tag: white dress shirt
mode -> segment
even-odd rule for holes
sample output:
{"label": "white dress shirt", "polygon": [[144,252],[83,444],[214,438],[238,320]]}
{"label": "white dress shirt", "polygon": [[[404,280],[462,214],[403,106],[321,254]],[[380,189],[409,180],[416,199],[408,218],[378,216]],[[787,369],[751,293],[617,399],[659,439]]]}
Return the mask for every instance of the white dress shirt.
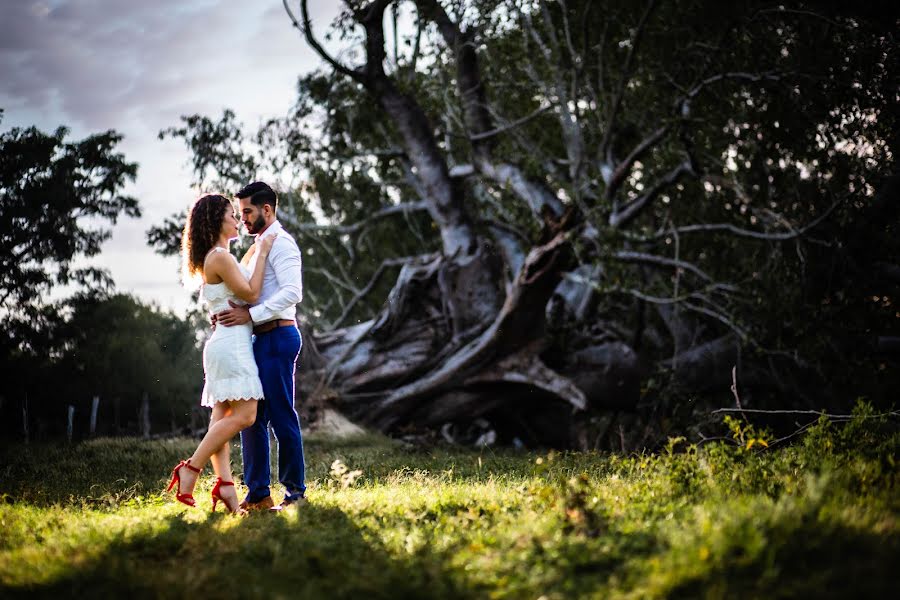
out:
{"label": "white dress shirt", "polygon": [[[252,322],[257,325],[276,319],[296,320],[296,304],[302,300],[302,256],[296,241],[282,226],[276,219],[256,240],[271,236],[278,235],[264,265],[265,271],[261,293],[258,301],[249,308]],[[258,254],[255,253],[248,263],[252,272],[257,266]]]}

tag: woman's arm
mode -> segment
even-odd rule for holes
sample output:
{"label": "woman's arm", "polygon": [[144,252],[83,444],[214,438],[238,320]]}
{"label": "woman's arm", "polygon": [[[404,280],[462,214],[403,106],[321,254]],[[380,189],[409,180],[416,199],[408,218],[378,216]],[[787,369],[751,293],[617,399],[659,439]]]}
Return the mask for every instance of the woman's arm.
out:
{"label": "woman's arm", "polygon": [[294,306],[302,300],[302,259],[300,250],[288,235],[278,241],[278,246],[273,248],[269,256],[269,263],[275,276],[278,285],[277,290],[263,302],[258,303],[250,308],[251,317],[256,322],[263,322],[271,319],[286,308]]}
{"label": "woman's arm", "polygon": [[259,243],[257,265],[249,281],[246,280],[232,257],[222,252],[215,252],[208,259],[204,267],[204,274],[207,280],[218,278],[225,282],[229,289],[240,299],[249,303],[257,302],[261,292],[265,269],[264,264],[276,236],[268,236]]}

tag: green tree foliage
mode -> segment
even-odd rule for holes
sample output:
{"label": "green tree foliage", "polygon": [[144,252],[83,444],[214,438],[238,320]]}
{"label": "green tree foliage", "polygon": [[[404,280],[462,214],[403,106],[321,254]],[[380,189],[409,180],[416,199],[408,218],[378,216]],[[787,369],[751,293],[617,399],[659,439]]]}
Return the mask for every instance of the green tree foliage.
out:
{"label": "green tree foliage", "polygon": [[[145,392],[151,402],[151,419],[156,430],[186,426],[203,380],[195,329],[189,322],[122,295],[110,295],[113,282],[106,271],[93,267],[75,267],[83,259],[97,255],[111,234],[109,229],[121,216],[140,217],[138,200],[122,193],[125,184],[135,178],[137,167],[116,150],[122,136],[113,131],[88,136],[80,141],[67,141],[67,129],[61,127],[50,135],[31,127],[12,129],[0,135],[0,342],[0,375],[6,383],[0,395],[0,405],[8,414],[1,428],[8,434],[22,435],[26,424],[32,437],[65,433],[67,405],[76,406],[76,436],[87,433],[91,397],[99,394],[102,403],[98,426],[101,432],[135,431],[139,403]],[[69,299],[52,299],[63,285],[76,292]]]}
{"label": "green tree foliage", "polygon": [[4,395],[7,407],[16,417],[4,420],[3,429],[9,434],[22,435],[22,408],[26,403],[31,437],[59,436],[65,433],[67,408],[70,404],[76,408],[75,436],[87,436],[92,397],[101,398],[97,427],[100,434],[139,433],[139,412],[144,395],[149,400],[151,431],[172,431],[202,424],[192,412],[197,406],[203,382],[202,358],[195,323],[144,304],[126,294],[79,294],[44,308],[41,330],[23,329],[20,344],[27,349],[8,356],[7,386]]}
{"label": "green tree foliage", "polygon": [[92,135],[80,141],[66,141],[67,129],[61,127],[50,135],[31,127],[12,129],[0,135],[0,277],[0,310],[8,314],[34,316],[37,308],[55,286],[65,284],[96,287],[110,287],[108,274],[93,267],[73,268],[73,262],[80,257],[90,257],[99,253],[102,244],[111,234],[104,224],[115,224],[120,216],[139,217],[141,213],[137,199],[122,194],[123,186],[136,177],[137,165],[128,161],[115,149],[122,137],[113,131]]}
{"label": "green tree foliage", "polygon": [[51,293],[66,285],[85,294],[102,294],[113,286],[107,271],[90,266],[76,267],[80,259],[97,255],[110,235],[108,224],[115,224],[120,216],[138,217],[141,213],[137,200],[122,193],[124,186],[135,178],[138,165],[128,162],[116,148],[122,138],[114,131],[91,135],[80,141],[67,141],[68,130],[62,126],[51,134],[29,127],[10,129],[0,135],[0,300],[0,374],[7,383],[3,393],[4,409],[10,411],[10,418],[3,421],[7,431],[22,431],[25,419],[21,411],[33,416],[46,409],[49,399],[57,396],[52,384],[65,379],[51,376],[53,365],[60,355],[52,340],[55,330],[65,319],[65,306],[50,300]]}
{"label": "green tree foliage", "polygon": [[[54,331],[54,354],[60,357],[52,367],[65,377],[68,394],[59,400],[64,403],[99,395],[103,398],[106,411],[104,421],[110,429],[127,430],[130,421],[135,421],[143,395],[147,394],[151,407],[151,420],[157,428],[169,430],[174,426],[183,427],[189,423],[192,406],[197,406],[203,381],[201,355],[195,330],[191,323],[174,315],[143,304],[128,295],[116,294],[105,298],[82,296],[71,299],[67,307],[72,313]],[[110,414],[114,407],[119,414]]]}

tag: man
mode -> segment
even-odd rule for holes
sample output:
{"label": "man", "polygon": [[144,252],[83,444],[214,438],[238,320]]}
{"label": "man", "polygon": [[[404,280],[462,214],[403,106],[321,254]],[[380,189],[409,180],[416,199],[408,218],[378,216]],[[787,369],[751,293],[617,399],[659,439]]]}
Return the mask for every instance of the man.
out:
{"label": "man", "polygon": [[[277,236],[265,264],[255,264],[256,254],[249,257],[249,269],[265,268],[262,292],[257,303],[249,307],[233,305],[215,316],[217,325],[231,326],[252,321],[254,337],[253,347],[265,398],[258,406],[256,422],[241,432],[244,479],[249,491],[241,506],[247,510],[262,509],[280,510],[301,501],[305,492],[305,468],[299,418],[294,408],[295,364],[302,342],[296,323],[296,304],[302,300],[301,254],[296,242],[283,228],[276,217],[277,197],[274,191],[264,182],[253,182],[237,192],[242,221],[248,233],[259,238]],[[268,429],[270,423],[278,443],[279,481],[286,487],[285,500],[276,508],[270,494],[270,455]]]}

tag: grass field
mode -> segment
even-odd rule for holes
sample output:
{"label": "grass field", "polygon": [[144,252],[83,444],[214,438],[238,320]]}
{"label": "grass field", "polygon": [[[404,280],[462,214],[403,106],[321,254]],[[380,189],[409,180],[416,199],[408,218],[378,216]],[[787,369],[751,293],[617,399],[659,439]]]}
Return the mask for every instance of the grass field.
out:
{"label": "grass field", "polygon": [[172,464],[189,455],[195,442],[187,439],[146,442],[132,439],[102,439],[70,445],[37,445],[0,448],[0,593],[1,597],[412,598],[884,598],[900,590],[900,499],[896,461],[900,440],[894,424],[862,416],[847,425],[817,425],[791,447],[766,449],[753,442],[754,431],[736,431],[741,444],[713,443],[698,447],[674,440],[659,454],[536,453],[407,447],[374,434],[342,441],[308,437],[309,504],[279,515],[256,514],[244,519],[209,512],[212,475],[207,470],[196,494],[200,509],[188,509],[161,492]]}

